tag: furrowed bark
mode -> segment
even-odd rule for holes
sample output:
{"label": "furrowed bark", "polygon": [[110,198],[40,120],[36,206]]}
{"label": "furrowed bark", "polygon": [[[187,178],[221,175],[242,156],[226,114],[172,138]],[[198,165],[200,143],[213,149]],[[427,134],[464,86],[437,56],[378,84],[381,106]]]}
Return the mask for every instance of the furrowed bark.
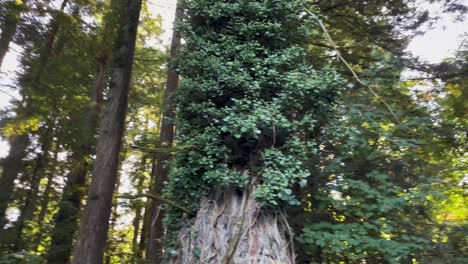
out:
{"label": "furrowed bark", "polygon": [[239,264],[250,263],[254,264],[261,263],[273,263],[290,264],[294,262],[288,239],[284,236],[286,227],[280,216],[273,212],[269,212],[261,208],[251,191],[230,189],[221,191],[212,196],[202,198],[201,205],[194,223],[190,229],[183,229],[179,236],[179,249],[176,256],[172,259],[171,263],[176,264],[223,264],[234,263]]}
{"label": "furrowed bark", "polygon": [[102,264],[109,225],[109,221],[112,205],[112,197],[116,183],[118,166],[128,100],[128,96],[135,46],[137,29],[141,7],[141,0],[125,0],[118,34],[111,73],[109,96],[109,102],[104,113],[101,123],[92,180],[88,195],[87,204],[81,219],[80,230],[74,254],[72,264]]}
{"label": "furrowed bark", "polygon": [[[175,69],[170,67],[168,71],[166,86],[162,119],[159,141],[156,148],[171,148],[173,145],[175,130],[174,122],[175,116],[175,102],[174,98],[179,82],[179,76]],[[164,234],[162,219],[164,218],[164,213],[161,201],[157,200],[152,200],[150,210],[150,220],[149,239],[147,244],[146,259],[146,263],[157,264],[161,263],[162,249],[162,241]],[[169,169],[168,164],[171,157],[167,151],[162,153],[157,153],[155,159],[156,165],[152,176],[154,180],[153,186],[151,190],[151,194],[161,195],[165,184],[168,180]],[[170,59],[174,59],[176,56],[181,44],[181,38],[180,33],[176,30],[175,25],[181,18],[183,14],[183,10],[181,5],[181,1],[177,1],[176,11],[174,23],[174,28],[172,38]]]}

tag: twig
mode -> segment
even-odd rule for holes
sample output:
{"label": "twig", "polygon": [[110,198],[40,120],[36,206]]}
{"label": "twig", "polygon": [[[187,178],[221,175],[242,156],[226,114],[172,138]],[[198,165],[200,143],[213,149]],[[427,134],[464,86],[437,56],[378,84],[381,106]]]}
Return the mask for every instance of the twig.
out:
{"label": "twig", "polygon": [[13,95],[8,92],[1,90],[0,91],[0,92],[5,94],[9,96],[14,99],[17,99],[17,97]]}
{"label": "twig", "polygon": [[186,148],[191,146],[184,147],[184,146],[179,147],[167,148],[151,148],[143,147],[135,145],[129,145],[128,147],[131,149],[144,152],[151,153],[155,153],[153,154],[160,153],[166,153],[175,152],[178,150]]}
{"label": "twig", "polygon": [[400,122],[396,115],[388,103],[381,97],[378,94],[372,87],[364,83],[359,77],[356,72],[352,69],[351,65],[347,62],[341,54],[341,52],[339,51],[337,46],[331,37],[321,19],[316,15],[306,8],[304,6],[304,10],[315,19],[316,19],[324,33],[326,37],[335,51],[338,57],[352,74],[354,78],[358,83],[367,88],[371,92],[374,97],[384,104],[387,109],[397,123],[401,123]]}

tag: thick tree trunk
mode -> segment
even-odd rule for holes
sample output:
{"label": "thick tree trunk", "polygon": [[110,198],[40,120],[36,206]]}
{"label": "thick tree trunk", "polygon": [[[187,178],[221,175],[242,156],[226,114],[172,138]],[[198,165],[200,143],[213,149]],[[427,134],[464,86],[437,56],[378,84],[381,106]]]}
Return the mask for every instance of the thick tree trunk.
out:
{"label": "thick tree trunk", "polygon": [[8,155],[3,162],[4,166],[3,167],[2,175],[0,179],[0,230],[6,223],[6,211],[14,189],[14,182],[23,167],[23,160],[27,153],[26,150],[29,143],[29,136],[27,134],[14,136],[9,139],[10,146],[10,150]]}
{"label": "thick tree trunk", "polygon": [[20,17],[27,4],[27,1],[17,1],[13,0],[8,2],[4,4],[7,5],[7,13],[4,18],[4,22],[1,26],[0,43],[0,69],[4,59],[7,52],[8,52],[9,46],[17,30],[18,25],[20,21]]}
{"label": "thick tree trunk", "polygon": [[256,264],[289,264],[294,263],[291,244],[285,235],[287,227],[282,217],[264,209],[256,202],[253,192],[236,190],[224,190],[211,197],[203,197],[195,222],[190,229],[183,229],[179,236],[179,250],[177,255],[170,263],[179,264],[194,264],[198,263],[209,264],[226,264],[230,263],[237,264],[245,264],[249,263]]}
{"label": "thick tree trunk", "polygon": [[[179,82],[179,77],[175,69],[169,67],[166,86],[162,119],[159,141],[156,148],[171,148],[173,144],[175,131],[174,121],[175,117],[175,102],[174,98]],[[162,240],[164,233],[162,220],[164,217],[164,213],[162,209],[162,203],[158,200],[152,200],[150,210],[151,215],[150,218],[149,240],[147,244],[146,259],[146,263],[157,264],[161,263],[162,249]],[[152,176],[154,181],[151,193],[161,195],[165,184],[168,180],[169,169],[168,164],[170,157],[170,153],[166,152],[162,153],[158,153],[155,160],[156,166]],[[183,10],[181,4],[181,0],[177,1],[172,40],[170,58],[173,59],[176,57],[181,44],[181,38],[180,34],[175,28],[175,23],[180,20],[183,14]]]}
{"label": "thick tree trunk", "polygon": [[97,147],[96,159],[94,164],[93,175],[86,206],[81,221],[79,234],[73,260],[73,264],[99,264],[103,263],[103,257],[109,225],[109,221],[112,205],[112,198],[115,186],[119,161],[119,155],[121,147],[128,101],[128,97],[138,24],[141,7],[141,0],[124,0],[123,10],[119,32],[116,43],[110,83],[109,102],[104,113],[100,127],[100,134]]}

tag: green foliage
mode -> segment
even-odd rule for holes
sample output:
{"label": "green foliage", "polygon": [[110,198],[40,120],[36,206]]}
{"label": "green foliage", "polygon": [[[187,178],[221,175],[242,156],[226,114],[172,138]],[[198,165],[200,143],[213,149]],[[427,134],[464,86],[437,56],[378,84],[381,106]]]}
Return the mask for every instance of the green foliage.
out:
{"label": "green foliage", "polygon": [[333,107],[334,98],[339,95],[343,83],[335,72],[329,68],[314,69],[308,65],[304,45],[308,33],[300,14],[304,1],[238,1],[230,3],[215,1],[186,1],[187,18],[178,26],[187,42],[178,61],[178,67],[183,78],[178,96],[179,112],[179,142],[193,147],[178,154],[177,168],[173,175],[174,188],[171,193],[179,200],[197,201],[202,193],[223,186],[243,186],[250,181],[259,186],[256,194],[259,201],[267,205],[298,204],[293,193],[293,186],[305,184],[305,180],[309,175],[301,161],[311,149],[302,148],[306,141],[310,141],[314,126],[318,119],[325,119],[327,114]]}
{"label": "green foliage", "polygon": [[38,264],[43,263],[43,261],[40,257],[24,252],[20,252],[22,253],[16,253],[8,254],[1,256],[0,257],[0,264]]}

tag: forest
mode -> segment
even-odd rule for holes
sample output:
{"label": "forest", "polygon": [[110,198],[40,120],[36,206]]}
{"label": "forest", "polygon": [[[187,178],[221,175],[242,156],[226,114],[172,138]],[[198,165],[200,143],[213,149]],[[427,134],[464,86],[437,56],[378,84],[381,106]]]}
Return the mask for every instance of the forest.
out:
{"label": "forest", "polygon": [[[168,264],[393,264],[468,264],[468,35],[463,36],[455,51],[439,62],[429,62],[407,51],[411,41],[446,20],[464,24],[468,18],[468,1],[461,0],[97,0],[0,0],[0,96],[10,102],[0,109],[0,264]],[[6,71],[13,57],[18,61],[13,71]]]}

